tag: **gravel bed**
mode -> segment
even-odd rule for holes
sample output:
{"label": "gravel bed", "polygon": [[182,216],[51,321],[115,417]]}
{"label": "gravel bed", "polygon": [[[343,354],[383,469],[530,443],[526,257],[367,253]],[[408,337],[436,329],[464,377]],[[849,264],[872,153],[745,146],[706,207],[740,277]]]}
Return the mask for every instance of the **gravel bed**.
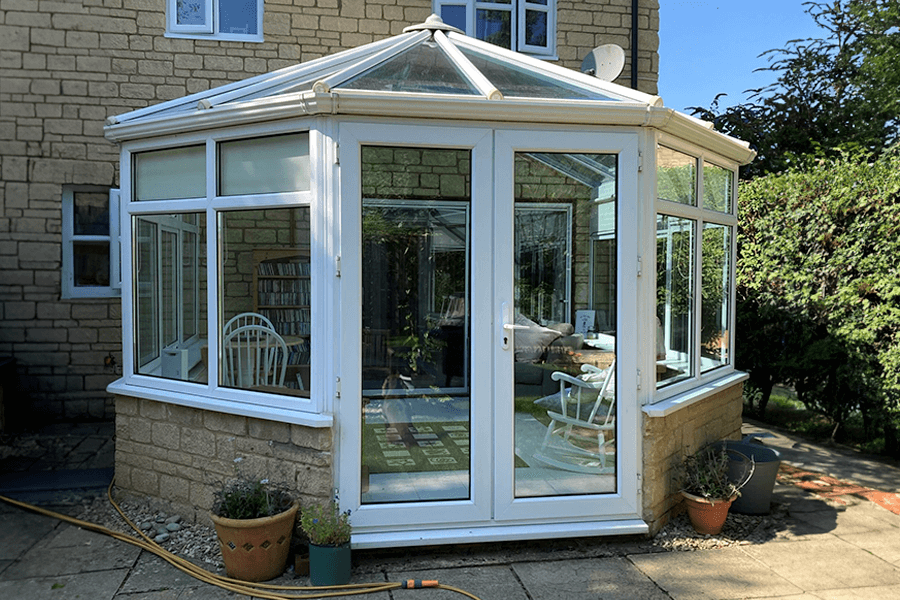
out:
{"label": "gravel bed", "polygon": [[[420,549],[413,553],[402,552],[391,559],[390,553],[360,554],[360,566],[365,569],[364,564],[381,561],[381,569],[387,563],[406,562],[407,567],[422,561],[433,565],[438,554],[449,564],[482,564],[486,562],[513,562],[532,559],[535,552],[551,553],[558,558],[571,557],[600,557],[659,552],[704,550],[763,543],[774,539],[787,528],[788,514],[787,505],[775,504],[769,515],[757,516],[730,514],[721,533],[715,536],[702,535],[695,532],[685,514],[675,516],[653,539],[638,536],[624,539],[587,538],[576,540],[560,540],[535,543],[506,544],[502,548],[490,545],[453,550],[446,548],[435,549],[431,552]],[[222,572],[224,568],[213,527],[205,524],[180,521],[181,527],[160,544],[164,549],[213,571]],[[105,496],[85,501],[77,518],[139,537],[124,521]],[[163,525],[174,517],[152,509],[148,502],[132,499],[119,501],[120,508],[137,525],[148,523]]]}

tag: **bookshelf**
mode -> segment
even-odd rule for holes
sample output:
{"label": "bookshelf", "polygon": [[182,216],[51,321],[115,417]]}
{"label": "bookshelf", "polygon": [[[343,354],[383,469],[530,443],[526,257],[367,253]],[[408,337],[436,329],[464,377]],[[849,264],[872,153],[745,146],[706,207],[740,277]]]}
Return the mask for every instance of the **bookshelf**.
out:
{"label": "bookshelf", "polygon": [[285,387],[309,390],[310,337],[311,319],[310,311],[311,299],[311,287],[309,254],[296,249],[261,249],[253,249],[253,271],[254,311],[267,317],[272,323],[275,329],[288,343],[289,355]]}

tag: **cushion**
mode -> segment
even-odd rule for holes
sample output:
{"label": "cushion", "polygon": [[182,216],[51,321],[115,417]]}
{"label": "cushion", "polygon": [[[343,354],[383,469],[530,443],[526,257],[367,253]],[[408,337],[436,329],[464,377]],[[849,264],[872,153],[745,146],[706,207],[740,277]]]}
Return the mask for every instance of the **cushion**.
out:
{"label": "cushion", "polygon": [[555,323],[547,326],[547,328],[555,330],[560,332],[564,336],[568,336],[573,334],[575,330],[573,325],[569,323]]}
{"label": "cushion", "polygon": [[519,314],[516,319],[516,325],[521,325],[527,327],[526,329],[517,329],[514,334],[515,344],[515,361],[520,362],[537,362],[542,359],[548,346],[555,340],[561,336],[560,332],[543,327]]}

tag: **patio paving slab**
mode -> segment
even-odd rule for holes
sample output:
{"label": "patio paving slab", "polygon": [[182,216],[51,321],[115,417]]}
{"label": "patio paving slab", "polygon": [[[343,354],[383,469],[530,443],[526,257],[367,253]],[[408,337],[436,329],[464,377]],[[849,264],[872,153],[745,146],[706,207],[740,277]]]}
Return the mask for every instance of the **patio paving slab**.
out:
{"label": "patio paving slab", "polygon": [[602,559],[589,559],[535,562],[514,564],[512,568],[527,591],[530,597],[536,600],[595,600],[599,598],[606,600],[668,600],[669,596],[662,592],[654,582],[642,573],[630,562],[623,558],[606,558]]}
{"label": "patio paving slab", "polygon": [[4,534],[0,539],[0,560],[14,560],[31,548],[58,526],[58,521],[39,515],[19,510],[3,504],[4,509],[0,513],[0,529]]}
{"label": "patio paving slab", "polygon": [[871,532],[851,534],[839,534],[840,539],[848,542],[876,556],[900,569],[900,532],[894,531],[881,531],[879,532]]}
{"label": "patio paving slab", "polygon": [[811,592],[856,587],[887,586],[900,584],[900,569],[891,564],[848,542],[831,536],[813,541],[801,541],[789,544],[777,544],[742,547],[743,552],[766,566],[779,576],[805,591]]}
{"label": "patio paving slab", "polygon": [[[651,579],[675,600],[720,600],[779,597],[802,594],[804,589],[775,574],[772,569],[748,556],[741,548],[725,548],[725,549],[655,554],[633,555],[628,557],[642,573]],[[796,543],[772,545],[784,548],[794,547]]]}
{"label": "patio paving slab", "polygon": [[10,580],[4,577],[0,582],[0,598],[38,600],[112,600],[128,572],[127,568],[84,573]]}
{"label": "patio paving slab", "polygon": [[54,540],[57,536],[51,536],[23,554],[22,558],[3,572],[4,579],[25,579],[39,577],[53,577],[72,574],[131,568],[142,550],[109,537],[91,534],[94,538],[85,537],[85,543],[67,546],[53,546]]}
{"label": "patio paving slab", "polygon": [[[396,582],[410,579],[437,580],[442,584],[460,588],[485,600],[499,599],[506,600],[531,600],[509,566],[491,566],[487,567],[472,567],[418,571],[392,572],[387,573],[387,581]],[[456,600],[463,597],[451,590],[431,589],[401,590],[393,592],[393,597],[399,600],[408,597],[412,600]],[[533,600],[544,600],[539,597],[534,597]]]}
{"label": "patio paving slab", "polygon": [[884,600],[900,598],[900,586],[879,586],[875,587],[816,591],[816,598],[823,600],[863,600],[867,599],[880,600]]}

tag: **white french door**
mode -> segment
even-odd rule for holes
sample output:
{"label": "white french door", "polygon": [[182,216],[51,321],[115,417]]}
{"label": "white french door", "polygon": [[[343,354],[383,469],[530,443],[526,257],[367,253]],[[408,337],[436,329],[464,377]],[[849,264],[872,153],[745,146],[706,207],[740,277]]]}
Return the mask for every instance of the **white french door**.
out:
{"label": "white french door", "polygon": [[[636,284],[620,273],[637,273],[636,236],[618,236],[619,223],[631,219],[630,231],[637,228],[637,136],[612,133],[561,133],[343,122],[340,127],[341,318],[338,479],[342,507],[352,511],[354,530],[373,544],[489,539],[503,539],[565,524],[574,532],[586,524],[637,516],[637,410],[633,375],[636,371],[634,336],[619,335],[618,323],[635,321]],[[586,379],[612,379],[599,403],[602,425],[591,424],[590,389],[584,398],[584,424],[555,417],[555,372],[578,376],[583,362],[596,368]]]}
{"label": "white french door", "polygon": [[[494,353],[494,521],[528,525],[582,523],[587,530],[614,519],[635,519],[640,513],[637,494],[638,430],[636,342],[634,329],[621,331],[621,323],[636,323],[637,226],[637,134],[572,132],[536,135],[535,131],[498,131],[495,135],[494,303],[496,316]],[[545,303],[567,303],[564,319],[558,319]],[[568,222],[560,217],[562,208],[572,215]],[[565,247],[566,262],[557,257]],[[568,276],[558,273],[564,263]]]}
{"label": "white french door", "polygon": [[341,162],[341,297],[342,333],[339,472],[341,504],[352,511],[355,531],[439,528],[490,520],[492,463],[491,347],[492,132],[485,129],[343,123],[339,135]]}

